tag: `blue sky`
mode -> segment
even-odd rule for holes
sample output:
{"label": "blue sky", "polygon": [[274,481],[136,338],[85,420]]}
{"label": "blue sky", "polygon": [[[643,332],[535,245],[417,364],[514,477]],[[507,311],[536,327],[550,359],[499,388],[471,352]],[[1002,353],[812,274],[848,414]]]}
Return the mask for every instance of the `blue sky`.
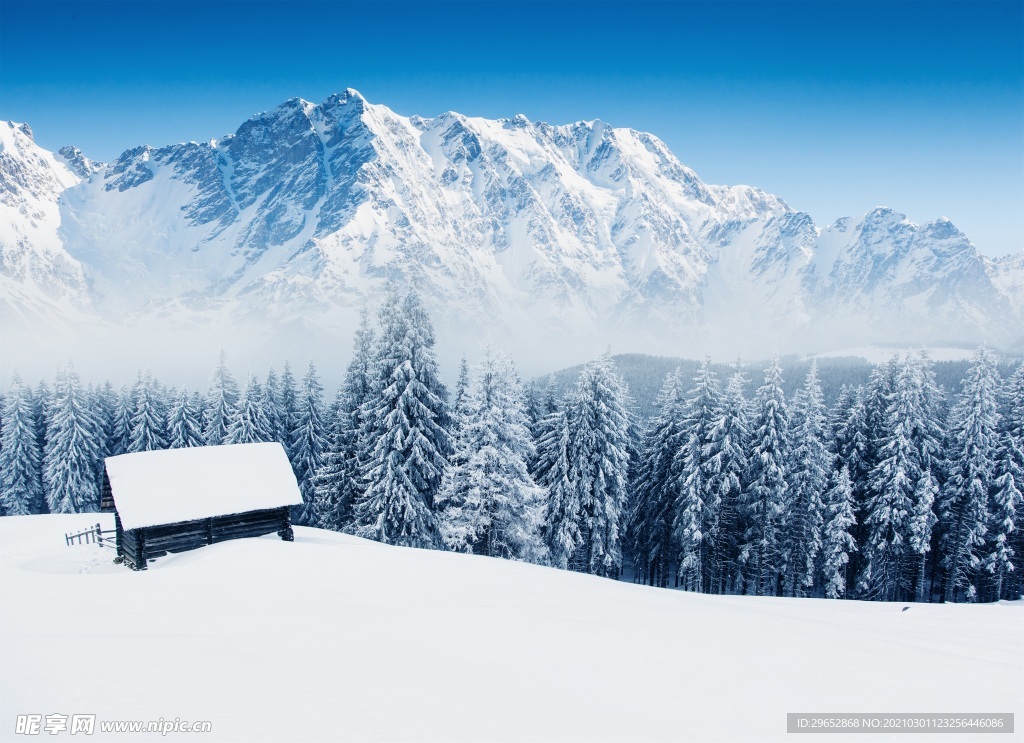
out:
{"label": "blue sky", "polygon": [[711,183],[756,185],[778,194],[825,225],[842,215],[858,215],[877,205],[892,206],[919,222],[947,215],[988,255],[1024,249],[1024,2],[716,2],[521,2],[301,3],[247,2],[21,3],[4,0],[0,6],[0,118],[30,122],[41,145],[52,149],[73,142],[95,159],[110,160],[129,146],[210,139],[233,131],[249,116],[297,95],[316,102],[349,86],[401,113],[429,116],[448,110],[494,118],[522,114],[556,124],[592,118],[652,132],[665,140],[682,161]]}

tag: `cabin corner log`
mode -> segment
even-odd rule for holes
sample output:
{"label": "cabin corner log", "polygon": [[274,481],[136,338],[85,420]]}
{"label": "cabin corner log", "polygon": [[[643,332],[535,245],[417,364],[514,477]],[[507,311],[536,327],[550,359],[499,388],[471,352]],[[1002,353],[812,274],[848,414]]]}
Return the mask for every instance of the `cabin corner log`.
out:
{"label": "cabin corner log", "polygon": [[186,551],[232,539],[254,537],[275,533],[286,541],[293,541],[294,537],[290,521],[289,506],[202,519],[123,530],[119,514],[115,514],[116,536],[118,553],[133,570],[146,570],[147,561],[167,554]]}
{"label": "cabin corner log", "polygon": [[102,481],[100,512],[110,512],[115,511],[115,504],[111,485],[109,477],[104,469]]}

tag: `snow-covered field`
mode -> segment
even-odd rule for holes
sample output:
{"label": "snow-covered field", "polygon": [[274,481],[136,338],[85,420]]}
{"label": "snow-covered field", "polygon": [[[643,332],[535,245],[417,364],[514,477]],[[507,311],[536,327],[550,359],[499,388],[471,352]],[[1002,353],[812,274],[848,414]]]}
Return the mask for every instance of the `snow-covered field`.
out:
{"label": "snow-covered field", "polygon": [[[911,605],[814,600],[707,596],[655,589],[489,558],[390,547],[328,532],[298,527],[294,544],[272,537],[233,541],[155,561],[145,573],[111,564],[111,550],[93,546],[65,546],[63,534],[98,522],[113,528],[109,514],[0,518],[0,740],[31,740],[14,734],[17,714],[96,714],[98,720],[210,720],[211,734],[110,734],[112,740],[198,739],[212,741],[677,741],[786,739],[786,712],[1015,712],[1018,726],[1024,723],[1024,605]],[[38,739],[78,738],[42,733]]]}

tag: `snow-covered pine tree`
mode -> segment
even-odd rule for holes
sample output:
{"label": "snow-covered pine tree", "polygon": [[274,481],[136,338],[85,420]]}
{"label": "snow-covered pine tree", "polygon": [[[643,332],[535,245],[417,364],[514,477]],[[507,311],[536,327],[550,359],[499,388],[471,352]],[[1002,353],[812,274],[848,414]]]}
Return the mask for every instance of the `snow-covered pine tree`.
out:
{"label": "snow-covered pine tree", "polygon": [[186,389],[182,388],[174,398],[168,413],[168,448],[185,448],[203,446],[202,434],[199,411],[195,407],[195,397],[190,395]]}
{"label": "snow-covered pine tree", "polygon": [[935,503],[946,476],[943,443],[946,439],[946,422],[948,407],[946,391],[937,383],[933,363],[925,349],[908,359],[914,364],[915,377],[920,395],[921,426],[913,432],[913,439],[920,458],[922,473],[927,473],[929,482],[919,484],[915,496],[915,520],[912,528],[923,530],[915,535],[915,542],[920,546],[913,549],[918,556],[918,566],[915,580],[915,595],[918,601],[930,600],[930,586],[925,585],[929,563],[933,575],[939,571],[937,550],[934,555],[930,547],[935,526],[938,520],[935,510]]}
{"label": "snow-covered pine tree", "polygon": [[314,365],[311,361],[303,380],[299,395],[296,427],[287,437],[293,444],[293,466],[303,499],[303,505],[296,517],[297,525],[319,526],[323,520],[330,520],[330,515],[318,513],[314,479],[315,474],[321,466],[324,453],[327,447],[323,390]]}
{"label": "snow-covered pine tree", "polygon": [[[869,486],[870,474],[877,465],[881,457],[880,452],[885,434],[885,417],[901,366],[899,354],[894,354],[886,363],[873,368],[864,392],[864,406],[862,428],[864,443],[862,459],[857,469],[851,467],[850,471],[854,492],[855,508],[865,509],[870,495]],[[867,514],[858,511],[858,521],[864,522]]]}
{"label": "snow-covered pine tree", "polygon": [[717,556],[712,570],[713,592],[724,593],[729,588],[738,584],[741,579],[740,549],[743,535],[739,527],[739,509],[748,469],[747,454],[750,436],[749,407],[744,395],[747,383],[742,371],[742,363],[738,358],[724,392],[721,418],[712,431],[708,461],[711,488],[720,503],[719,537],[716,549]]}
{"label": "snow-covered pine tree", "polygon": [[693,388],[688,392],[681,428],[680,448],[676,452],[676,480],[671,486],[675,493],[673,531],[680,558],[679,571],[682,586],[686,589],[705,592],[711,590],[712,566],[716,560],[719,533],[718,529],[721,503],[719,494],[712,486],[712,471],[709,461],[713,453],[710,449],[714,429],[721,422],[723,402],[716,376],[711,369],[710,358],[706,358],[698,369]]}
{"label": "snow-covered pine tree", "polygon": [[567,414],[556,406],[555,410],[544,416],[538,425],[540,433],[537,443],[537,453],[533,470],[533,476],[536,482],[546,490],[548,502],[546,521],[542,528],[543,537],[548,549],[550,564],[563,570],[568,568],[569,560],[582,544],[580,499],[578,490],[570,479],[569,451],[570,437]]}
{"label": "snow-covered pine tree", "polygon": [[643,437],[640,460],[637,466],[635,493],[630,502],[626,528],[626,544],[640,579],[650,585],[668,587],[670,579],[678,579],[680,561],[677,541],[672,538],[676,495],[675,485],[679,480],[678,468],[680,461],[677,454],[681,448],[684,434],[683,421],[686,410],[686,398],[681,371],[677,368],[666,376],[657,400],[658,413],[650,423]]}
{"label": "snow-covered pine tree", "polygon": [[20,377],[15,372],[4,400],[0,446],[0,505],[5,515],[14,516],[45,512],[41,464],[42,456],[38,443],[35,417],[30,389],[22,384]]}
{"label": "snow-covered pine tree", "polygon": [[[842,398],[838,401],[833,413],[832,434],[832,449],[835,456],[833,464],[833,474],[837,474],[844,467],[848,469],[853,496],[853,506],[856,522],[853,526],[852,535],[858,545],[865,543],[867,531],[863,520],[866,516],[867,491],[866,486],[870,470],[868,466],[869,433],[867,429],[867,409],[865,401],[866,391],[862,386],[850,390],[848,408]],[[859,551],[850,554],[846,573],[852,580],[862,572],[863,564]],[[847,589],[854,587],[848,583]]]}
{"label": "snow-covered pine tree", "polygon": [[285,438],[282,442],[290,458],[292,457],[294,442],[289,438],[296,427],[298,411],[298,393],[295,378],[288,361],[285,361],[280,382],[279,396],[276,398],[278,411]]}
{"label": "snow-covered pine tree", "polygon": [[135,401],[131,389],[123,385],[117,397],[111,424],[111,431],[108,443],[108,457],[130,452],[132,425],[132,420],[135,410]]}
{"label": "snow-covered pine tree", "polygon": [[503,356],[495,356],[488,351],[476,369],[473,382],[466,393],[459,414],[455,452],[436,501],[441,536],[446,548],[491,556],[542,563],[546,561],[546,549],[541,537],[541,527],[544,522],[544,492],[534,483],[526,464],[535,452],[529,429],[523,393],[511,361]]}
{"label": "snow-covered pine tree", "polygon": [[949,477],[941,493],[939,512],[945,581],[945,599],[951,602],[962,596],[968,600],[975,600],[977,595],[977,572],[981,562],[979,552],[984,543],[988,519],[988,499],[993,482],[994,456],[998,441],[999,412],[997,406],[998,374],[992,354],[982,347],[976,353],[957,403],[951,415],[950,438],[948,449]]}
{"label": "snow-covered pine tree", "polygon": [[786,589],[791,596],[808,596],[813,594],[819,553],[821,549],[825,507],[822,498],[828,486],[832,467],[832,457],[827,447],[826,412],[823,395],[819,381],[817,364],[814,360],[806,377],[804,386],[794,398],[791,434],[790,479],[791,483],[787,518],[781,529],[782,549],[786,556],[784,561],[787,566]]}
{"label": "snow-covered pine tree", "polygon": [[917,483],[913,499],[913,511],[909,523],[908,545],[910,554],[914,556],[916,561],[916,574],[913,580],[915,601],[923,602],[929,599],[929,592],[926,581],[926,572],[927,558],[930,551],[933,531],[938,519],[935,513],[935,501],[939,491],[938,485],[932,475],[931,469],[925,468]]}
{"label": "snow-covered pine tree", "polygon": [[557,384],[554,375],[549,375],[540,398],[541,412],[541,417],[551,414],[561,409],[558,401],[559,397]]}
{"label": "snow-covered pine tree", "polygon": [[993,600],[1018,598],[1024,590],[1020,565],[1024,559],[1024,529],[1021,525],[1021,515],[1024,510],[1024,400],[1024,363],[1020,363],[1002,387],[1000,442],[996,460],[995,481],[990,503],[990,519],[988,533],[986,568],[990,576],[991,594]]}
{"label": "snow-covered pine tree", "polygon": [[207,397],[203,433],[207,445],[219,445],[225,442],[229,431],[236,423],[239,413],[239,405],[240,395],[238,385],[226,364],[226,353],[221,351],[218,359],[218,363],[213,373]]}
{"label": "snow-covered pine tree", "polygon": [[545,415],[543,408],[542,390],[538,386],[537,381],[533,378],[524,388],[524,395],[526,412],[531,433],[535,441],[536,429],[537,424]]}
{"label": "snow-covered pine tree", "polygon": [[[206,394],[198,390],[192,392],[191,402],[192,407],[196,414],[200,427],[200,433],[202,434],[203,421],[205,421],[206,401]],[[207,445],[204,437],[202,445]]]}
{"label": "snow-covered pine tree", "polygon": [[467,359],[463,356],[460,360],[459,372],[452,398],[452,431],[453,437],[458,435],[458,428],[466,417],[468,413],[467,407],[470,383],[469,369]]}
{"label": "snow-covered pine tree", "polygon": [[51,401],[52,393],[45,380],[40,380],[32,396],[32,402],[35,419],[39,451],[44,452],[47,439],[47,409]]}
{"label": "snow-covered pine tree", "polygon": [[401,301],[392,289],[380,312],[381,333],[376,350],[373,388],[362,408],[359,441],[361,478],[364,489],[355,504],[354,513],[357,535],[392,544],[432,548],[440,545],[433,506],[451,450],[450,415],[447,405],[447,391],[439,378],[434,348],[435,338],[432,324],[417,295],[411,292]]}
{"label": "snow-covered pine tree", "polygon": [[354,337],[354,352],[341,386],[325,418],[326,447],[314,479],[314,490],[321,527],[337,531],[348,531],[352,526],[354,504],[362,491],[361,472],[358,457],[358,435],[363,425],[362,408],[369,400],[375,379],[374,335],[366,308],[361,311],[361,320]]}
{"label": "snow-covered pine tree", "polygon": [[103,468],[102,459],[112,455],[112,448],[114,444],[115,417],[119,400],[119,396],[109,381],[105,381],[96,394],[95,411],[100,432],[100,451],[101,461],[98,476],[102,477]]}
{"label": "snow-covered pine tree", "polygon": [[313,488],[317,527],[341,532],[347,520],[340,516],[342,487],[346,480],[346,458],[348,450],[346,444],[348,429],[342,411],[344,407],[344,389],[339,388],[332,403],[327,407],[324,417],[324,428],[325,448],[322,454],[320,464],[313,477]]}
{"label": "snow-covered pine tree", "polygon": [[915,494],[918,482],[923,476],[921,454],[915,444],[915,433],[922,425],[921,398],[912,360],[900,365],[895,383],[887,398],[885,410],[880,422],[882,428],[876,436],[876,463],[870,472],[867,488],[869,494],[866,512],[867,537],[864,544],[865,562],[859,585],[866,596],[888,601],[901,600],[909,597],[908,570],[912,564],[908,555],[911,523],[915,508]]}
{"label": "snow-covered pine tree", "polygon": [[785,516],[785,507],[788,499],[789,415],[784,396],[782,373],[777,355],[765,371],[764,384],[757,390],[748,461],[747,487],[741,503],[741,522],[745,528],[741,557],[747,568],[745,591],[763,595],[773,595],[777,592],[779,572],[784,572],[784,565],[780,564],[779,526]]}
{"label": "snow-covered pine tree", "polygon": [[264,393],[261,385],[254,374],[250,374],[245,390],[240,401],[238,414],[222,443],[227,444],[240,444],[266,442],[271,441],[272,435],[269,422],[266,417],[266,405]]}
{"label": "snow-covered pine tree", "polygon": [[1014,544],[1019,516],[1022,509],[1024,478],[1018,486],[1019,469],[1016,462],[1022,455],[1018,444],[1006,431],[1001,434],[989,511],[989,521],[983,566],[989,577],[990,588],[988,597],[992,600],[1018,597],[1013,595],[1007,595],[1004,589],[1009,583],[1008,578],[1014,573],[1019,562]]}
{"label": "snow-covered pine tree", "polygon": [[838,473],[833,473],[831,487],[824,496],[825,515],[823,529],[821,558],[824,593],[827,598],[837,599],[845,596],[847,585],[847,569],[850,555],[858,549],[850,531],[856,522],[853,510],[853,493],[848,469],[844,464]]}
{"label": "snow-covered pine tree", "polygon": [[99,454],[96,438],[97,423],[89,406],[77,372],[70,365],[57,373],[50,403],[47,407],[47,444],[44,452],[43,473],[48,509],[52,513],[75,513],[95,511],[99,509],[99,484],[95,475]]}
{"label": "snow-covered pine tree", "polygon": [[558,423],[552,414],[564,412],[564,405],[560,404],[557,398],[551,376],[545,386],[538,394],[538,407],[531,430],[536,447],[536,453],[534,459],[530,463],[531,474],[536,482],[543,485],[543,472],[549,468],[553,459],[544,445],[545,441],[552,441],[553,432]]}
{"label": "snow-covered pine tree", "polygon": [[626,407],[628,393],[623,382],[615,372],[608,352],[586,367],[581,374],[567,412],[570,436],[568,457],[569,463],[569,479],[579,496],[581,544],[569,561],[569,566],[574,569],[608,577],[617,577],[621,569],[621,540],[629,465],[629,442],[630,422]]}
{"label": "snow-covered pine tree", "polygon": [[926,350],[922,350],[915,356],[908,356],[907,363],[911,366],[919,398],[920,424],[911,434],[919,456],[922,470],[929,470],[937,485],[943,457],[942,444],[946,436],[946,425],[947,403],[945,390],[937,384],[934,368],[934,364]]}
{"label": "snow-covered pine tree", "polygon": [[845,441],[847,423],[859,392],[863,392],[861,388],[843,384],[833,406],[828,413],[829,448],[835,455],[842,448],[841,441]]}
{"label": "snow-covered pine tree", "polygon": [[133,389],[133,395],[135,402],[135,408],[130,421],[129,452],[139,452],[166,449],[168,440],[167,435],[167,420],[160,393],[152,374],[147,371],[144,377],[140,371]]}
{"label": "snow-covered pine tree", "polygon": [[290,452],[289,432],[284,412],[280,407],[282,393],[281,384],[272,366],[268,371],[263,386],[264,414],[266,418],[270,435],[269,440],[281,443],[286,452]]}

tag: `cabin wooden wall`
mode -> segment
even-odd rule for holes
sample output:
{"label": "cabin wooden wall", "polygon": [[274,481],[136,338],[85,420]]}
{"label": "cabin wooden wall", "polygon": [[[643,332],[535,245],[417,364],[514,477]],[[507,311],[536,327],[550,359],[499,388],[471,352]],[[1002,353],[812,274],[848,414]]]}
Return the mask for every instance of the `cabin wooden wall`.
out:
{"label": "cabin wooden wall", "polygon": [[289,506],[272,509],[260,510],[164,525],[144,527],[131,530],[123,530],[119,515],[115,513],[117,554],[134,570],[144,570],[148,560],[165,555],[170,552],[180,552],[231,539],[260,536],[276,532],[285,541],[293,541],[293,535],[289,515]]}

